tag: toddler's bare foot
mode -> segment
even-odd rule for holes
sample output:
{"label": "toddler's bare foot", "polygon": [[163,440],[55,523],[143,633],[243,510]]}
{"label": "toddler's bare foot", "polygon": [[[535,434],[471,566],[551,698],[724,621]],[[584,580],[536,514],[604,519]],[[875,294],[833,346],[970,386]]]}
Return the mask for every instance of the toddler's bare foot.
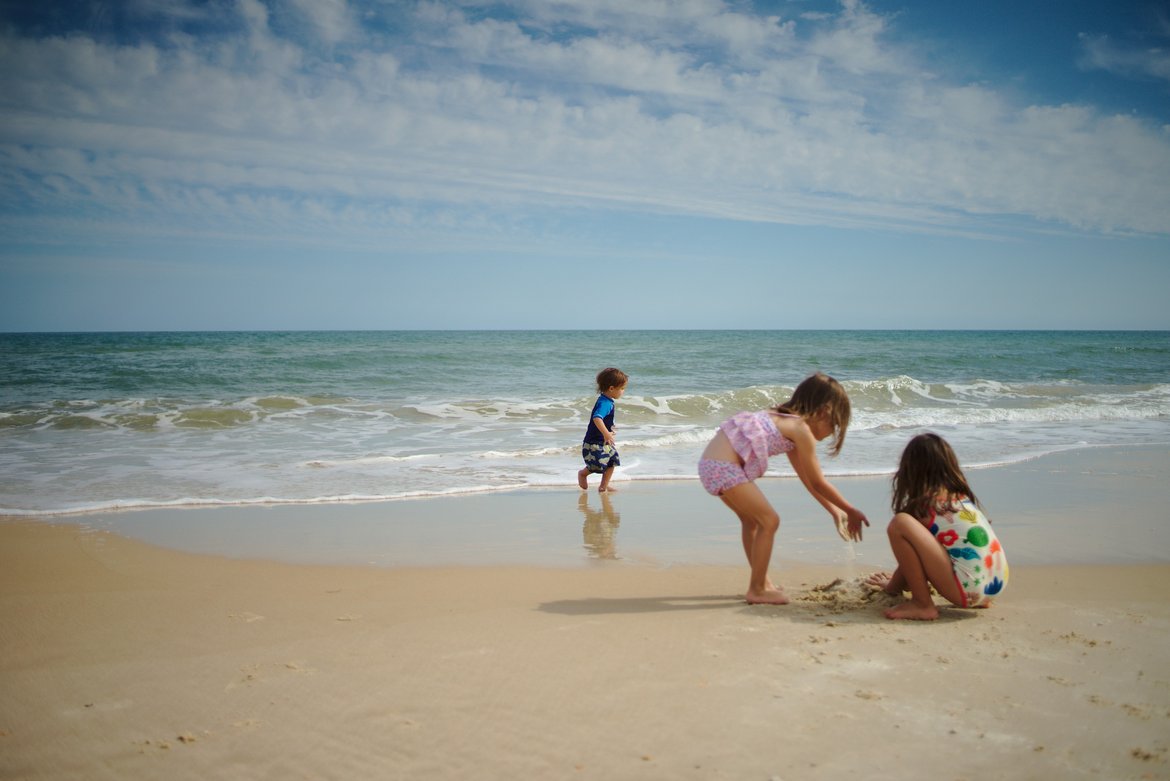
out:
{"label": "toddler's bare foot", "polygon": [[609,486],[599,488],[599,493],[615,493],[618,489],[614,488]]}
{"label": "toddler's bare foot", "polygon": [[581,469],[578,473],[578,483],[579,487],[583,490],[588,490],[587,477],[587,471]]}
{"label": "toddler's bare foot", "polygon": [[745,600],[750,604],[761,604],[784,605],[789,603],[789,599],[783,591],[774,587],[758,592],[750,590],[745,594]]}
{"label": "toddler's bare foot", "polygon": [[917,604],[911,601],[909,601],[883,611],[886,618],[895,620],[899,619],[912,620],[936,620],[939,616],[938,608],[933,604],[928,607]]}

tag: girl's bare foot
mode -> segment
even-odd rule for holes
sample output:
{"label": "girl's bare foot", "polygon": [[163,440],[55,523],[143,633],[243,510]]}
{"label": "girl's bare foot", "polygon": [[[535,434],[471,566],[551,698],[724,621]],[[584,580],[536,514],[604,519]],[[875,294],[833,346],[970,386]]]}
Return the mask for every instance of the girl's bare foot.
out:
{"label": "girl's bare foot", "polygon": [[578,483],[579,487],[583,490],[588,490],[587,478],[587,474],[588,474],[586,470],[579,470],[578,475]]}
{"label": "girl's bare foot", "polygon": [[745,600],[750,604],[761,604],[784,605],[789,603],[789,599],[785,593],[781,590],[773,587],[759,592],[749,590],[745,596]]}
{"label": "girl's bare foot", "polygon": [[895,620],[899,619],[912,620],[936,620],[939,616],[939,610],[935,605],[925,606],[919,605],[911,601],[908,601],[884,611],[884,615],[889,619]]}
{"label": "girl's bare foot", "polygon": [[614,488],[610,486],[609,486],[599,488],[599,493],[612,493],[617,492],[618,489]]}

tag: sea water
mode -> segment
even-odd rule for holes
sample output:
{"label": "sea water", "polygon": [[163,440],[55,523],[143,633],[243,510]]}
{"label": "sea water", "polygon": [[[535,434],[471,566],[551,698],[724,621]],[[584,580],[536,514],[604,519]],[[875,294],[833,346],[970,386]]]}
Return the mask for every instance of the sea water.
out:
{"label": "sea water", "polygon": [[[734,412],[782,403],[801,379],[818,370],[841,379],[852,401],[853,416],[842,454],[820,459],[828,476],[890,474],[907,439],[921,431],[935,431],[951,441],[966,469],[1015,462],[1062,450],[1100,445],[1170,443],[1170,332],[976,331],[392,331],[31,334],[0,334],[0,514],[37,516],[156,507],[392,500],[547,486],[574,487],[598,370],[615,365],[631,376],[616,413],[620,481],[695,480],[696,459],[720,422]],[[773,459],[769,475],[792,476],[787,459]]]}

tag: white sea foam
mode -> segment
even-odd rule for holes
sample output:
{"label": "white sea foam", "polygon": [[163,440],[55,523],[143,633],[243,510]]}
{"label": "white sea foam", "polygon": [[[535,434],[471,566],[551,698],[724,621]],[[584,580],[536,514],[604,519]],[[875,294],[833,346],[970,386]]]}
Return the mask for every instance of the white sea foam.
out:
{"label": "white sea foam", "polygon": [[[595,354],[595,334],[445,334],[144,336],[120,354],[130,337],[62,337],[78,364],[71,369],[32,352],[24,382],[13,382],[21,363],[8,352],[0,398],[0,512],[35,514],[149,507],[391,500],[540,486],[575,486],[581,440],[595,393],[580,356]],[[602,340],[632,377],[618,408],[619,480],[695,479],[695,462],[717,425],[734,411],[769,407],[789,399],[796,381],[813,369],[849,363],[852,374],[841,378],[852,399],[853,419],[842,455],[821,460],[829,475],[889,474],[907,438],[929,428],[947,436],[967,466],[1012,462],[1071,447],[1170,440],[1170,337],[1141,335],[870,334],[863,332],[762,334],[684,333],[609,334]],[[787,459],[776,458],[768,474],[792,477]],[[100,381],[112,367],[138,379]],[[100,341],[105,359],[74,345]],[[1130,350],[1127,342],[1153,342],[1153,351]]]}

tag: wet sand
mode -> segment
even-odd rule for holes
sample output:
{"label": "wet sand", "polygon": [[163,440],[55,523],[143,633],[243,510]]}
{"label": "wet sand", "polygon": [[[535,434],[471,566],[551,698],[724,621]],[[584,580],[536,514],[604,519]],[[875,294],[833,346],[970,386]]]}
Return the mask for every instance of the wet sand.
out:
{"label": "wet sand", "polygon": [[[255,554],[244,534],[232,556],[163,547],[79,518],[60,523],[7,519],[0,529],[0,778],[173,779],[238,778],[570,778],[727,779],[760,778],[1170,778],[1170,570],[1164,536],[1144,533],[1167,522],[1164,448],[1076,456],[971,475],[1000,532],[1013,567],[1006,592],[989,611],[944,610],[936,623],[889,622],[880,615],[890,598],[864,591],[858,581],[889,562],[876,505],[871,531],[853,554],[827,542],[824,562],[792,561],[778,554],[774,574],[794,600],[785,607],[748,606],[740,599],[747,575],[732,518],[711,499],[697,509],[685,484],[661,484],[611,497],[621,521],[607,532],[600,497],[560,491],[413,504],[439,516],[469,507],[488,514],[555,503],[565,520],[554,548],[573,552],[546,564],[497,562],[505,553],[489,549],[486,563],[385,565],[374,548],[365,552],[374,563],[301,563]],[[651,545],[641,527],[666,524],[673,509],[704,514],[706,542],[728,561],[694,561],[689,546]],[[780,553],[796,547],[802,509],[791,501]],[[1085,562],[1079,551],[1095,534],[1111,541]],[[287,508],[269,508],[270,517],[298,527]],[[809,512],[809,534],[832,530]],[[335,507],[311,508],[326,523]],[[601,514],[591,521],[581,502]],[[870,479],[876,497],[885,481]]]}

